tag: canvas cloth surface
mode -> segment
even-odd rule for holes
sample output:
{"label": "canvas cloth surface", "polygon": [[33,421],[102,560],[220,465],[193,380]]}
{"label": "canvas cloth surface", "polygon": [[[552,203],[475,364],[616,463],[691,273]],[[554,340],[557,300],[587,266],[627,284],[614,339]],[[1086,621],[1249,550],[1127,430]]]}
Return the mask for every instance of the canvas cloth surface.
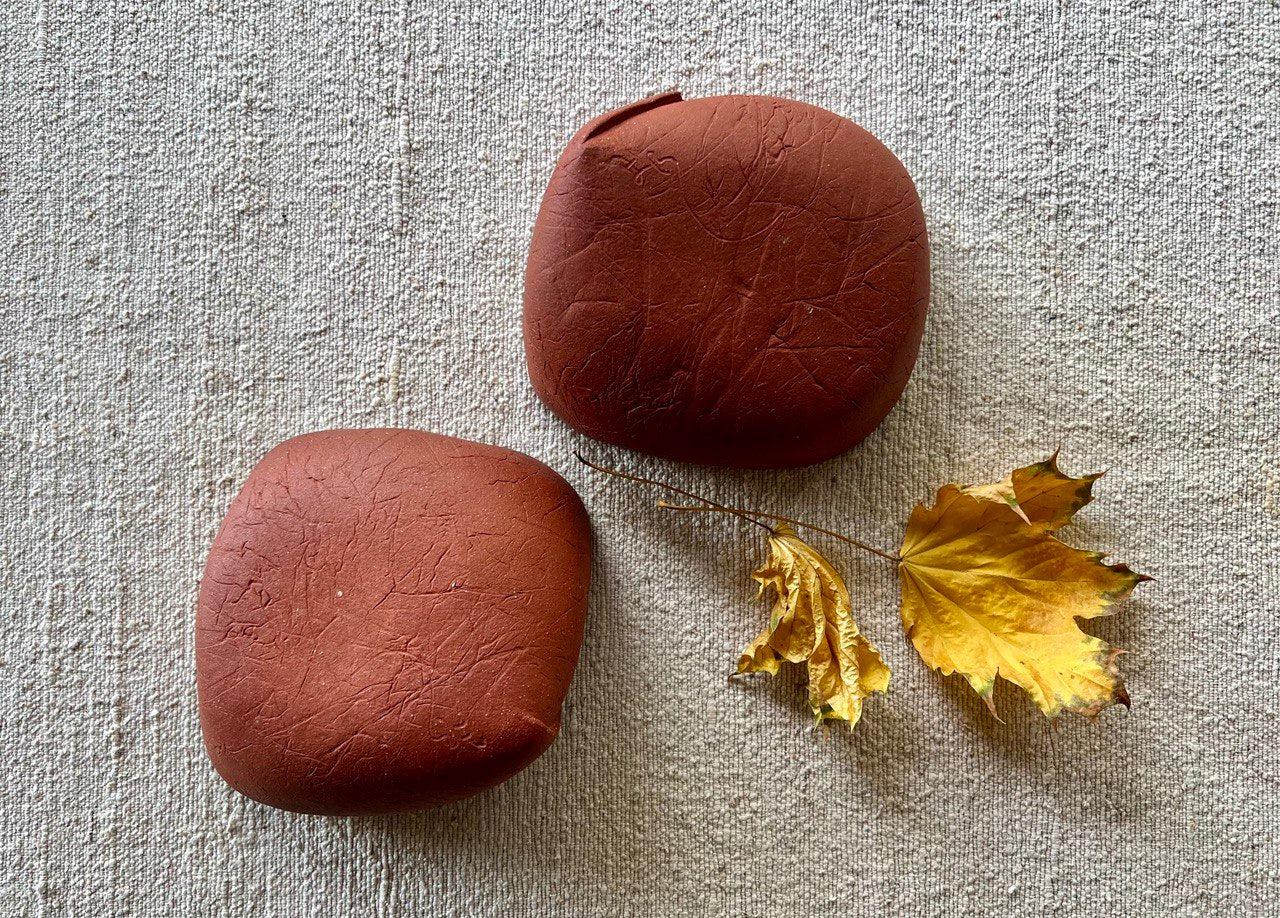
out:
{"label": "canvas cloth surface", "polygon": [[[0,557],[5,558],[0,714],[4,769],[2,914],[11,915],[1271,915],[1280,891],[1280,576],[1280,249],[1280,12],[1275,5],[1124,3],[608,4],[15,0],[0,9],[0,238],[2,263]],[[900,406],[866,444],[825,466],[780,473],[697,470],[592,446],[595,455],[740,504],[778,508],[892,548],[913,505],[946,481],[988,481],[1060,447],[1069,472],[1111,469],[1068,541],[1104,549],[1157,579],[1094,631],[1121,646],[1134,709],[1050,728],[1018,692],[997,693],[1007,724],[995,724],[962,682],[926,671],[901,635],[891,568],[824,542],[853,585],[860,621],[895,671],[891,695],[870,701],[856,733],[813,733],[796,678],[731,685],[725,675],[766,616],[747,574],[763,553],[758,535],[729,520],[662,516],[646,491],[575,469],[570,450],[586,446],[535,400],[521,363],[520,308],[524,256],[540,195],[563,143],[591,115],[669,87],[691,96],[757,91],[817,103],[862,123],[899,155],[918,181],[933,238],[933,303],[919,366]],[[404,425],[503,444],[544,459],[579,488],[594,520],[598,554],[587,634],[560,741],[537,764],[494,792],[438,812],[359,820],[304,818],[252,804],[213,774],[198,737],[191,626],[203,559],[222,515],[255,461],[281,438],[322,427]]]}

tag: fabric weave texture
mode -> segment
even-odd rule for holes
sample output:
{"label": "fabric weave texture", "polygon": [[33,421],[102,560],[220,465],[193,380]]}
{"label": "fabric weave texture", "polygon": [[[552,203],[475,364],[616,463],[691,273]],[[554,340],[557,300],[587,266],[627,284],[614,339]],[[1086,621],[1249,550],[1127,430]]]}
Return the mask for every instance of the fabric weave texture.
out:
{"label": "fabric weave texture", "polygon": [[[1280,895],[1280,157],[1280,12],[1274,3],[897,3],[471,3],[14,0],[0,8],[0,318],[0,555],[7,561],[0,652],[0,745],[5,753],[0,912],[9,915],[1269,915]],[[593,519],[597,556],[586,637],[560,740],[536,764],[493,792],[435,812],[364,819],[306,818],[241,799],[216,778],[199,740],[192,649],[195,597],[206,552],[233,494],[268,447],[301,431],[367,425],[420,428],[514,447],[549,463],[578,487]],[[933,294],[921,357],[901,403],[865,444],[822,466],[783,472],[710,471],[627,454],[575,436],[536,400],[523,367],[519,315],[525,254],[541,193],[564,142],[592,115],[669,88],[691,98],[732,92],[783,95],[826,107],[872,130],[912,171],[930,224]],[[657,511],[650,490],[586,473],[571,450],[740,504],[784,512],[893,549],[914,505],[943,483],[991,481],[1060,447],[1067,472],[1110,471],[1064,541],[1108,552],[1157,579],[1089,630],[1120,646],[1134,709],[1051,726],[1017,692],[999,689],[1000,725],[961,681],[928,672],[901,636],[892,566],[815,536],[847,577],[861,626],[895,671],[889,696],[869,700],[856,732],[813,732],[797,676],[731,683],[726,677],[767,613],[748,574],[765,553],[761,534],[732,520]]]}

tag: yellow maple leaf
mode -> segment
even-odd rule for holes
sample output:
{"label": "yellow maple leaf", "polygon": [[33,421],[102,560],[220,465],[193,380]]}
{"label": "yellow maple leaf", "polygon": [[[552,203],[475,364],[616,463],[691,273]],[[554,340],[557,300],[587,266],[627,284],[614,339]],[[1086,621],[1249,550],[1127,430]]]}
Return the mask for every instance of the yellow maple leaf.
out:
{"label": "yellow maple leaf", "polygon": [[872,693],[886,691],[891,672],[871,643],[862,635],[854,621],[848,590],[838,572],[821,554],[798,537],[791,527],[778,523],[769,539],[770,553],[766,563],[752,574],[760,585],[759,596],[769,587],[776,593],[768,627],[746,648],[739,661],[737,673],[764,672],[776,675],[783,660],[807,665],[809,680],[809,700],[817,719],[845,719],[852,728],[860,718],[863,699]]}
{"label": "yellow maple leaf", "polygon": [[1103,564],[1104,555],[1068,547],[1053,536],[1090,498],[1094,475],[1074,480],[1058,471],[1055,458],[1017,470],[1002,482],[967,489],[948,484],[938,491],[933,508],[918,505],[911,515],[901,552],[902,620],[907,634],[926,664],[946,675],[960,672],[995,714],[992,696],[997,675],[1025,689],[1047,716],[1069,711],[1092,717],[1111,704],[1129,702],[1115,659],[1122,651],[1082,631],[1075,620],[1109,614],[1111,604],[1148,578],[1120,564]]}

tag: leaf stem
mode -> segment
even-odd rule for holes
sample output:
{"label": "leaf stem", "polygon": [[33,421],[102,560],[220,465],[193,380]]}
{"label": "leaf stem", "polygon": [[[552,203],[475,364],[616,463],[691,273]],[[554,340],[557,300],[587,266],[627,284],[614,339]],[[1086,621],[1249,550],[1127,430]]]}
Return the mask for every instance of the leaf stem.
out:
{"label": "leaf stem", "polygon": [[775,533],[773,527],[761,522],[761,518],[811,530],[829,536],[896,563],[901,562],[901,558],[831,530],[798,520],[757,510],[729,507],[709,498],[666,483],[599,465],[587,459],[576,450],[573,455],[583,464],[600,472],[626,480],[658,487],[702,503],[707,506],[692,506],[675,504],[662,500],[657,501],[657,507],[671,510],[701,512],[718,512],[733,515],[762,528],[771,534]]}
{"label": "leaf stem", "polygon": [[741,515],[753,514],[766,519],[812,530],[837,539],[896,563],[901,563],[901,558],[831,530],[801,521],[761,511],[738,508],[676,505],[659,499],[657,506],[664,509],[683,511],[708,512],[723,512]]}
{"label": "leaf stem", "polygon": [[774,529],[759,520],[752,517],[743,511],[729,508],[711,499],[666,483],[599,465],[588,460],[579,452],[575,450],[574,455],[583,464],[603,473],[634,482],[655,486],[703,503],[710,506],[694,508],[701,510],[713,510],[732,514],[764,529],[772,534]]}

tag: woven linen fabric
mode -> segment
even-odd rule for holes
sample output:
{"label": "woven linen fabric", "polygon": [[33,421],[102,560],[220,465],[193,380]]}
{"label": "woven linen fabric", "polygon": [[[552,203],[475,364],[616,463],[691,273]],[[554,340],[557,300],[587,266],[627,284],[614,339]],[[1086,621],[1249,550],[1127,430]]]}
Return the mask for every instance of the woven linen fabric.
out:
{"label": "woven linen fabric", "polygon": [[[2,248],[0,555],[4,560],[0,730],[5,775],[0,912],[6,915],[772,915],[1266,915],[1280,896],[1280,247],[1280,12],[1274,3],[774,3],[304,2],[13,0],[0,10],[0,244]],[[321,428],[390,425],[425,429],[515,447],[550,463],[581,491],[593,519],[597,552],[588,628],[560,739],[542,759],[497,790],[438,811],[358,820],[296,816],[244,800],[217,779],[201,746],[194,688],[193,619],[202,563],[224,511],[259,456],[284,437]],[[741,473],[658,462],[583,440],[539,405],[526,378],[519,330],[524,257],[541,192],[563,143],[592,115],[670,87],[690,97],[736,92],[790,96],[846,115],[878,135],[913,172],[930,222],[933,298],[920,362],[902,402],[871,439],[841,458],[807,470]],[[586,473],[572,449],[738,504],[782,511],[893,548],[913,505],[944,483],[992,480],[1059,447],[1068,472],[1110,470],[1065,541],[1102,550],[1157,579],[1088,629],[1119,645],[1134,708],[1049,724],[1018,691],[999,689],[1000,725],[959,678],[932,674],[901,635],[893,566],[815,536],[848,577],[860,623],[895,670],[889,696],[870,699],[857,730],[813,731],[798,675],[731,683],[725,676],[767,615],[749,577],[765,546],[738,521],[654,510],[652,490]]]}

